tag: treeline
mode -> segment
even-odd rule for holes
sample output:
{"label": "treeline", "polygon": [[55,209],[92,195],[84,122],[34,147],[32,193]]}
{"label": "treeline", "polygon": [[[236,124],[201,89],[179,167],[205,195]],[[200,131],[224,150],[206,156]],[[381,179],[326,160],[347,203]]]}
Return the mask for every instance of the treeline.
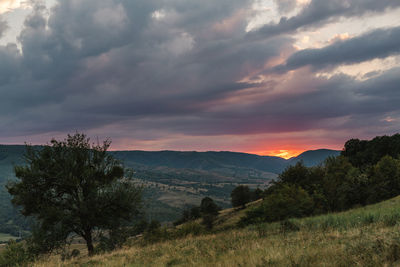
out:
{"label": "treeline", "polygon": [[318,214],[346,210],[357,206],[361,206],[378,202],[391,198],[400,194],[400,134],[390,136],[377,137],[370,141],[355,139],[347,141],[340,156],[327,158],[322,166],[306,167],[301,162],[287,168],[278,178],[263,194],[264,199],[261,205],[248,211],[246,217],[242,219],[241,224],[245,224],[267,221],[277,221],[295,217],[301,217]]}

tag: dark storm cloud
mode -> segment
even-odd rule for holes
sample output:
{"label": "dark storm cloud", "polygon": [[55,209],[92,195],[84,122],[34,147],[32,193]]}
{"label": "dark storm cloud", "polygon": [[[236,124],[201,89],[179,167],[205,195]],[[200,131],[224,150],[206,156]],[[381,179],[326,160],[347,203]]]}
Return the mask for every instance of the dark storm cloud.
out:
{"label": "dark storm cloud", "polygon": [[370,13],[382,12],[391,8],[395,8],[400,6],[400,1],[392,0],[382,0],[378,1],[374,0],[313,0],[298,14],[289,18],[283,16],[277,24],[273,23],[265,25],[256,31],[250,33],[250,36],[255,37],[269,37],[285,33],[290,33],[301,28],[311,28],[335,21],[343,17],[348,17],[361,16]]}
{"label": "dark storm cloud", "polygon": [[[78,129],[95,127],[140,116],[168,116],[195,113],[208,108],[212,102],[232,92],[247,88],[248,84],[236,80],[263,66],[268,59],[279,55],[281,48],[292,43],[290,38],[277,38],[266,41],[247,42],[244,38],[246,17],[240,17],[240,13],[245,1],[221,1],[215,9],[215,1],[189,1],[184,3],[180,1],[105,1],[61,1],[50,12],[50,16],[47,21],[47,9],[37,1],[32,12],[27,18],[19,38],[22,54],[14,46],[0,48],[1,65],[0,70],[0,91],[3,96],[0,100],[1,120],[2,127],[10,134],[14,131],[20,134],[56,130],[69,130],[75,125]],[[234,23],[243,29],[228,34],[212,27],[237,13],[239,17]],[[166,12],[166,17],[159,21],[151,17],[156,10]],[[24,123],[13,125],[16,120]]]}
{"label": "dark storm cloud", "polygon": [[[246,31],[250,1],[236,0],[206,1],[154,0],[139,1],[123,0],[88,0],[82,1],[62,0],[51,11],[39,3],[35,4],[18,38],[22,52],[14,45],[0,46],[0,137],[19,136],[57,132],[87,131],[109,127],[120,133],[123,128],[128,135],[145,130],[159,137],[166,133],[189,135],[217,135],[288,132],[350,125],[349,120],[361,119],[371,125],[381,125],[372,121],[385,115],[399,113],[396,86],[399,82],[400,72],[396,70],[379,75],[371,73],[370,80],[362,81],[343,75],[330,78],[316,77],[311,70],[295,70],[295,77],[288,78],[275,73],[261,81],[257,74],[283,55],[292,52],[294,39],[281,35],[265,38],[248,38]],[[399,28],[377,31],[312,52],[310,57],[292,55],[284,67],[295,68],[300,65],[315,64],[321,66],[343,62],[357,62],[382,57],[398,50]],[[397,1],[314,1],[302,12],[294,29],[339,16],[356,16],[371,11],[382,11],[391,6],[396,6]],[[292,9],[293,1],[280,1],[282,13]],[[321,11],[321,18],[305,19],[317,10]]]}
{"label": "dark storm cloud", "polygon": [[307,49],[296,52],[289,57],[284,65],[277,66],[275,70],[279,72],[285,72],[309,65],[316,69],[333,65],[352,64],[370,60],[377,58],[385,58],[391,55],[400,53],[400,27],[394,27],[396,28],[384,29],[380,29],[367,33],[363,35],[342,41],[338,41],[326,47],[319,49]]}
{"label": "dark storm cloud", "polygon": [[[261,99],[250,107],[233,105],[223,111],[203,114],[199,117],[173,118],[162,123],[157,122],[161,127],[169,125],[169,129],[173,129],[177,132],[184,132],[194,135],[222,135],[228,133],[237,135],[305,131],[315,129],[335,130],[340,129],[357,130],[361,127],[383,127],[387,123],[382,119],[391,114],[400,114],[400,108],[398,104],[400,100],[399,86],[400,82],[400,67],[386,72],[380,76],[364,81],[359,81],[344,75],[338,75],[329,79],[323,78],[314,78],[313,84],[318,84],[317,89],[300,94],[284,94],[278,97]],[[152,121],[147,121],[142,127],[152,127]]]}

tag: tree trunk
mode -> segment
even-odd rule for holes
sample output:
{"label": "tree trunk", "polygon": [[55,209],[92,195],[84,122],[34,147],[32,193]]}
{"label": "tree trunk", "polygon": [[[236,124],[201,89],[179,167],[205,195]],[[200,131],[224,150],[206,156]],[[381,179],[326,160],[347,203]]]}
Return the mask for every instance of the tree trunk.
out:
{"label": "tree trunk", "polygon": [[88,251],[88,255],[91,256],[94,254],[94,249],[92,237],[92,232],[90,230],[85,232],[85,236],[84,238],[86,242]]}

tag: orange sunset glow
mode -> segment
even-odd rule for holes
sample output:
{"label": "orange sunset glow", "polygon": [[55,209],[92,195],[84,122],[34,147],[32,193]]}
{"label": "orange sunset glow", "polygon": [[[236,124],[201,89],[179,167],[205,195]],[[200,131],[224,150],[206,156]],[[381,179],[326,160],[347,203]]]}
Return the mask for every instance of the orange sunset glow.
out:
{"label": "orange sunset glow", "polygon": [[289,159],[297,156],[307,150],[303,149],[280,149],[282,150],[277,150],[259,151],[254,151],[250,153],[252,153],[264,156],[273,156],[280,157],[285,159]]}

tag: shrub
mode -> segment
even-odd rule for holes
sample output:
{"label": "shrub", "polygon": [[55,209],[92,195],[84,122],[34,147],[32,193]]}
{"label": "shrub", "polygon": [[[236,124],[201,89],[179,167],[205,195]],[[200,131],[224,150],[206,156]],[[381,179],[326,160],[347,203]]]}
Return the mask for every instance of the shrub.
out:
{"label": "shrub", "polygon": [[176,233],[178,237],[183,237],[191,234],[192,235],[196,236],[204,233],[205,231],[205,230],[204,226],[198,223],[194,222],[189,222],[185,224],[180,227],[182,228],[177,229]]}
{"label": "shrub", "polygon": [[262,221],[270,222],[284,220],[289,218],[300,217],[311,215],[313,211],[314,203],[312,199],[306,191],[299,187],[292,185],[281,184],[272,193],[268,195],[260,206],[247,212],[246,216],[239,222],[243,225]]}
{"label": "shrub", "polygon": [[283,233],[299,231],[300,229],[300,227],[294,222],[290,220],[286,219],[286,220],[280,222],[280,231]]}
{"label": "shrub", "polygon": [[0,266],[8,267],[9,266],[23,266],[27,265],[27,263],[33,260],[34,256],[26,249],[22,243],[18,243],[14,240],[10,240],[4,250],[1,252],[0,257]]}
{"label": "shrub", "polygon": [[202,224],[209,230],[211,230],[213,228],[215,220],[216,220],[216,216],[212,214],[204,214],[202,218]]}
{"label": "shrub", "polygon": [[61,253],[61,260],[63,261],[78,257],[80,255],[80,251],[77,249],[73,249],[71,252],[67,251],[66,250]]}

